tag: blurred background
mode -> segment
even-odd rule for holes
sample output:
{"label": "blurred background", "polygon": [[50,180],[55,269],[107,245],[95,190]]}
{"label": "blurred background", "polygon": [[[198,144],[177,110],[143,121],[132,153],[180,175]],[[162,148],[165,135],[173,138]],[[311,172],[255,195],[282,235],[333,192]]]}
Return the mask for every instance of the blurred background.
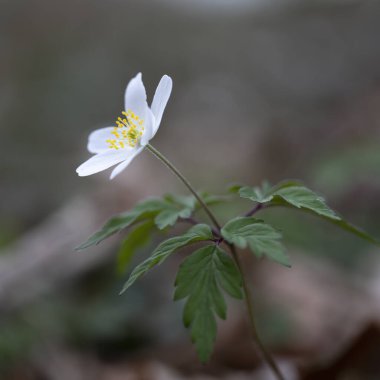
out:
{"label": "blurred background", "polygon": [[[215,352],[209,364],[201,366],[181,321],[181,304],[171,302],[175,272],[188,251],[174,256],[163,266],[152,271],[123,296],[117,295],[132,266],[121,273],[116,270],[116,256],[124,233],[83,252],[74,253],[74,249],[114,213],[124,211],[147,196],[187,192],[164,167],[146,152],[139,156],[126,171],[110,183],[107,171],[84,179],[76,176],[75,168],[90,156],[85,147],[89,131],[111,124],[122,110],[124,88],[131,77],[141,70],[150,100],[163,73],[173,76],[175,86],[154,145],[177,164],[197,188],[222,193],[232,181],[258,186],[264,179],[274,183],[285,178],[296,178],[327,197],[328,203],[350,221],[380,238],[380,185],[380,2],[376,0],[87,0],[0,0],[0,367],[0,379],[10,380],[229,379],[272,379],[260,361],[250,341],[243,305],[230,301],[228,321],[220,323]],[[282,230],[293,266],[289,271],[270,262],[253,260],[245,253],[247,269],[253,290],[259,329],[265,342],[280,363],[289,379],[375,380],[380,378],[380,250],[308,215],[282,210],[269,210],[259,214]],[[221,220],[249,209],[250,203],[236,200],[236,206],[214,208]],[[143,260],[159,241],[160,237],[134,257],[133,265]]]}

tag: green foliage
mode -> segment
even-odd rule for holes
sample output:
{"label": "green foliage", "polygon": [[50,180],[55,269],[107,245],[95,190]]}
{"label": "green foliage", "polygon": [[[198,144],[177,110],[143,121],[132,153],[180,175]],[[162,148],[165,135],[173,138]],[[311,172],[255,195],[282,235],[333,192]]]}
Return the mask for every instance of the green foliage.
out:
{"label": "green foliage", "polygon": [[[95,233],[85,242],[77,247],[76,250],[82,250],[91,246],[96,245],[105,239],[137,222],[145,220],[153,220],[157,227],[161,230],[166,228],[175,224],[179,218],[187,218],[191,216],[197,204],[196,199],[192,196],[167,195],[162,199],[156,197],[140,203],[131,210],[112,217],[100,230]],[[205,193],[204,198],[209,204],[215,203],[220,200],[217,196],[213,196]]]}
{"label": "green foliage", "polygon": [[128,289],[135,281],[155,266],[160,264],[168,258],[173,253],[177,250],[185,246],[196,242],[209,240],[213,239],[213,236],[210,227],[204,224],[198,224],[190,229],[183,235],[174,237],[162,242],[155,250],[152,255],[133,270],[128,280],[125,284],[121,292],[122,293]]}
{"label": "green foliage", "polygon": [[266,187],[262,189],[254,187],[242,187],[239,189],[239,193],[242,198],[247,198],[255,202],[261,203],[270,206],[282,206],[294,208],[302,210],[324,218],[345,230],[358,236],[374,244],[380,244],[380,242],[375,239],[367,233],[344,220],[331,209],[327,205],[322,197],[304,186],[301,183],[293,181],[288,181],[271,188]]}
{"label": "green foliage", "polygon": [[294,207],[309,210],[321,216],[334,220],[339,220],[340,218],[335,212],[328,207],[325,202],[323,198],[305,187],[301,186],[287,186],[276,190],[275,195],[276,198],[271,200],[273,203],[278,202],[281,204],[288,204]]}
{"label": "green foliage", "polygon": [[137,225],[127,236],[124,240],[122,244],[118,253],[117,264],[117,268],[120,273],[124,272],[131,260],[136,251],[147,245],[149,242],[151,237],[151,233],[154,229],[155,226],[152,220],[148,219],[148,220]]}
{"label": "green foliage", "polygon": [[250,187],[242,186],[235,186],[234,191],[234,192],[239,194],[241,197],[249,199],[259,203],[263,203],[272,200],[270,192],[271,188],[270,184],[268,182],[264,182],[261,186]]}
{"label": "green foliage", "polygon": [[186,196],[171,194],[166,194],[164,197],[165,200],[171,204],[180,208],[190,209],[192,211],[194,208],[196,204],[196,200],[194,196],[192,195]]}
{"label": "green foliage", "polygon": [[176,288],[174,298],[176,300],[187,298],[184,309],[183,318],[185,326],[191,328],[191,337],[196,346],[197,351],[201,361],[206,362],[211,354],[217,331],[215,313],[222,319],[226,318],[227,309],[225,300],[222,291],[223,290],[236,298],[242,298],[241,286],[242,282],[240,274],[233,261],[225,252],[215,245],[209,245],[196,251],[184,261],[181,265],[175,281]]}
{"label": "green foliage", "polygon": [[371,243],[376,245],[380,245],[380,241],[376,239],[360,228],[351,224],[343,219],[339,219],[337,220],[333,220],[332,223],[345,230]]}
{"label": "green foliage", "polygon": [[99,244],[100,242],[136,222],[151,218],[155,216],[166,207],[166,202],[158,198],[152,198],[138,204],[131,210],[115,216],[110,219],[99,231],[94,234],[85,242],[76,248],[76,250],[82,250],[93,245]]}
{"label": "green foliage", "polygon": [[238,194],[240,189],[245,186],[239,183],[232,183],[227,186],[227,191],[230,193],[234,194]]}
{"label": "green foliage", "polygon": [[221,230],[222,235],[226,240],[240,248],[245,248],[248,246],[254,254],[260,258],[264,255],[270,259],[290,268],[290,264],[288,258],[285,253],[285,250],[280,240],[283,236],[271,226],[262,222],[262,221],[252,217],[238,217],[228,222]]}
{"label": "green foliage", "polygon": [[[183,196],[168,194],[162,198],[152,198],[138,204],[131,210],[115,216],[106,222],[102,228],[91,236],[83,243],[76,248],[78,251],[98,244],[105,239],[137,222],[148,220],[153,220],[157,228],[161,230],[174,225],[180,217],[185,219],[190,217],[196,208],[200,207],[194,196]],[[213,195],[205,192],[199,193],[203,201],[209,205],[219,203],[226,200],[226,197]],[[127,240],[127,247],[129,243]]]}
{"label": "green foliage", "polygon": [[166,195],[164,199],[165,201],[163,209],[160,212],[155,218],[155,222],[158,228],[162,230],[167,227],[174,225],[179,218],[186,218],[190,217],[194,209],[195,205],[195,201],[194,197],[190,196],[186,196]]}
{"label": "green foliage", "polygon": [[[134,268],[120,293],[124,292],[151,269],[163,262],[179,249],[197,242],[214,242],[197,250],[183,261],[179,269],[175,283],[174,300],[186,299],[183,314],[184,325],[191,330],[191,336],[201,361],[206,362],[211,355],[217,332],[217,318],[226,319],[227,309],[224,292],[237,299],[242,298],[242,280],[241,275],[232,258],[220,248],[220,244],[234,245],[239,248],[248,248],[259,258],[265,257],[290,268],[290,264],[281,240],[283,235],[270,225],[251,216],[241,216],[228,221],[221,230],[212,230],[209,225],[198,223],[182,235],[172,237],[160,243],[151,256]],[[131,210],[111,218],[104,226],[76,249],[80,250],[96,244],[127,227],[134,226],[123,242],[118,255],[118,268],[120,272],[124,271],[136,251],[142,248],[149,242],[152,232],[157,228],[162,230],[174,225],[180,219],[193,224],[197,223],[192,215],[203,207],[194,196],[166,195],[162,198],[154,198],[140,203]],[[380,243],[365,232],[351,225],[329,208],[323,198],[300,183],[293,181],[287,181],[272,187],[267,183],[257,187],[235,185],[231,187],[230,191],[257,203],[257,206],[245,215],[250,215],[262,208],[274,206],[283,206],[308,212],[323,218],[352,233],[375,244]],[[205,205],[213,205],[228,200],[230,196],[218,196],[207,193],[199,193]]]}

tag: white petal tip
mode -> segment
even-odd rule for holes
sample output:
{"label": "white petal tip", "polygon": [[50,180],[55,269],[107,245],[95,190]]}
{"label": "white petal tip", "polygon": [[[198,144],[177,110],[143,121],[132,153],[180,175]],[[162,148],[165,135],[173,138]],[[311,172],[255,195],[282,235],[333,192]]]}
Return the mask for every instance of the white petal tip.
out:
{"label": "white petal tip", "polygon": [[162,77],[158,85],[152,102],[151,109],[155,118],[155,127],[152,136],[156,133],[161,121],[165,108],[170,97],[173,85],[173,81],[172,81],[171,77],[165,74]]}
{"label": "white petal tip", "polygon": [[172,91],[173,83],[173,82],[172,78],[168,75],[164,74],[166,75],[163,75],[160,81],[163,86],[164,84],[167,88],[166,91],[168,91],[170,97],[170,92]]}
{"label": "white petal tip", "polygon": [[87,174],[86,172],[79,169],[76,169],[76,174],[77,172],[78,176],[82,177],[90,175],[91,174]]}
{"label": "white petal tip", "polygon": [[122,170],[118,171],[115,171],[115,170],[117,167],[114,169],[113,169],[109,177],[109,180],[113,180]]}
{"label": "white petal tip", "polygon": [[169,75],[165,74],[165,76],[164,74],[162,78],[171,82],[172,84],[173,81],[171,77]]}
{"label": "white petal tip", "polygon": [[142,73],[140,72],[136,74],[131,80],[131,81],[135,79],[142,80]]}

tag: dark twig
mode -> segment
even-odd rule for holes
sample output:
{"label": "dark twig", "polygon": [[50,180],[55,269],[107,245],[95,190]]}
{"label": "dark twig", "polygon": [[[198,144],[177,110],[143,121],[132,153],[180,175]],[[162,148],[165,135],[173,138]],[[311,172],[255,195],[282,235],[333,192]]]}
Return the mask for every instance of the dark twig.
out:
{"label": "dark twig", "polygon": [[259,203],[258,204],[245,214],[244,216],[247,217],[254,215],[254,214],[265,207],[263,204]]}

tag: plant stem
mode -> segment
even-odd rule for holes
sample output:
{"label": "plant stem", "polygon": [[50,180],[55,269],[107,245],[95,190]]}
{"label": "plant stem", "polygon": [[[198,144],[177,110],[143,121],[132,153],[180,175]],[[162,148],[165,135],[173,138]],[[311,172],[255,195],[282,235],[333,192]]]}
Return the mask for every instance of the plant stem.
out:
{"label": "plant stem", "polygon": [[[271,356],[262,343],[258,335],[255,323],[254,316],[253,305],[250,290],[243,272],[241,263],[235,248],[233,244],[228,244],[234,259],[242,277],[244,297],[248,313],[252,336],[255,343],[264,360],[272,370],[278,380],[285,380],[273,358]],[[168,167],[184,184],[195,197],[201,206],[207,214],[217,229],[216,233],[220,236],[221,227],[213,213],[204,202],[190,183],[174,165],[162,154],[148,143],[145,147],[148,150]],[[261,208],[261,205],[257,205],[254,209],[247,213],[247,216],[252,215]],[[193,224],[195,220],[191,218],[187,218],[188,221]]]}
{"label": "plant stem", "polygon": [[188,217],[184,218],[181,218],[179,219],[185,222],[189,223],[193,225],[195,225],[199,224],[199,221],[198,221],[192,217]]}
{"label": "plant stem", "polygon": [[195,197],[204,210],[207,214],[219,232],[221,228],[215,217],[211,211],[198,194],[187,179],[182,174],[167,158],[151,145],[148,144],[144,147],[148,150],[166,165],[183,183]]}
{"label": "plant stem", "polygon": [[261,209],[264,208],[264,205],[260,203],[258,203],[258,204],[245,214],[244,216],[247,217],[251,216]]}
{"label": "plant stem", "polygon": [[261,341],[259,337],[258,332],[256,326],[254,315],[254,309],[253,305],[251,292],[246,280],[240,260],[238,255],[234,246],[229,244],[232,255],[241,274],[245,301],[249,318],[249,322],[253,339],[256,345],[258,350],[261,354],[263,359],[271,369],[275,375],[278,380],[285,380],[285,379],[276,363]]}

